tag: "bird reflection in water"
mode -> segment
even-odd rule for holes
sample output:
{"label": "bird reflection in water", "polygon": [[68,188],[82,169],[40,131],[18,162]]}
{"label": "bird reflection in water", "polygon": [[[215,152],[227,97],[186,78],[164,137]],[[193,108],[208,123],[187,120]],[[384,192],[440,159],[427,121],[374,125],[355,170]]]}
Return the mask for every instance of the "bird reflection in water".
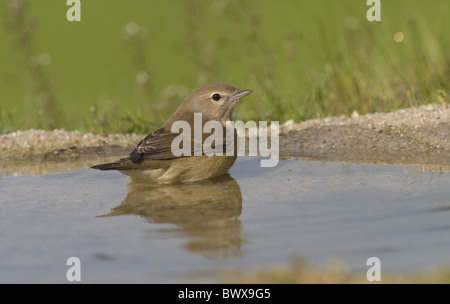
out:
{"label": "bird reflection in water", "polygon": [[184,247],[189,251],[200,254],[210,259],[220,259],[241,256],[240,248],[243,241],[241,235],[242,225],[238,218],[242,210],[242,196],[238,183],[227,174],[217,178],[192,183],[174,184],[164,184],[146,183],[142,180],[130,179],[128,186],[128,194],[119,206],[112,209],[110,213],[102,216],[137,215],[153,223],[169,223],[177,225],[188,238],[187,242]]}

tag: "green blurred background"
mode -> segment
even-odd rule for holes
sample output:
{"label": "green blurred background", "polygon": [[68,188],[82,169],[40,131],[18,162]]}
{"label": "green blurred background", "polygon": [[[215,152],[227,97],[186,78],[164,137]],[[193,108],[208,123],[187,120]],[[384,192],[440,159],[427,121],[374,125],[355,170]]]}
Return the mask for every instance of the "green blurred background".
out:
{"label": "green blurred background", "polygon": [[164,1],[122,0],[81,0],[81,22],[70,22],[65,18],[68,7],[65,0],[0,0],[0,132],[4,133],[19,129],[38,128],[48,129],[57,128],[108,133],[121,132],[148,132],[165,121],[189,92],[205,82],[226,81],[241,89],[251,89],[256,91],[237,106],[234,120],[302,120],[324,116],[385,111],[433,102],[449,102],[450,48],[450,0],[381,0],[381,22],[368,22],[366,0],[285,0],[276,2],[267,0],[168,0]]}

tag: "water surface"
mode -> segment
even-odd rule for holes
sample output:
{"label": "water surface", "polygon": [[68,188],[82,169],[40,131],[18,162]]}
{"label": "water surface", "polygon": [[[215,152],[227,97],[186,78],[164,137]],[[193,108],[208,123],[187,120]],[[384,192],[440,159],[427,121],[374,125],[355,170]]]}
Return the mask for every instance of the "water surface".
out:
{"label": "water surface", "polygon": [[182,282],[200,278],[207,280],[213,274],[222,270],[266,268],[284,264],[299,256],[316,267],[327,267],[331,261],[340,261],[351,270],[366,270],[366,259],[373,256],[380,258],[383,271],[410,271],[431,269],[450,265],[450,173],[424,172],[421,167],[404,167],[346,164],[335,162],[284,160],[275,168],[259,168],[259,159],[240,158],[230,171],[230,175],[217,180],[183,185],[156,185],[133,182],[119,172],[105,172],[89,169],[35,176],[0,176],[0,283],[19,282],[33,283],[66,282],[67,258],[75,256],[81,260],[81,278],[84,283],[137,282],[160,283]]}

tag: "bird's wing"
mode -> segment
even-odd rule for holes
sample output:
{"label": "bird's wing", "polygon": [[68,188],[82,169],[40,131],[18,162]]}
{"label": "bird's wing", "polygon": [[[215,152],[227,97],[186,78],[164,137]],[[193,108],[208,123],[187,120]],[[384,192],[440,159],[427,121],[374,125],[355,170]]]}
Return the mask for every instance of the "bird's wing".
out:
{"label": "bird's wing", "polygon": [[160,128],[143,138],[138,144],[135,150],[132,151],[129,158],[134,162],[138,162],[147,159],[170,159],[175,158],[171,150],[171,146],[172,142],[179,134],[165,131],[164,128]]}
{"label": "bird's wing", "polygon": [[[171,148],[172,142],[176,137],[180,135],[179,133],[172,133],[169,131],[165,131],[164,128],[160,128],[142,139],[138,144],[135,150],[130,153],[129,158],[132,162],[138,163],[147,159],[158,159],[160,160],[176,158],[178,156],[173,155]],[[207,133],[202,133],[202,143],[196,143],[192,133],[191,136],[191,151],[190,155],[197,155],[196,151],[201,151],[201,154],[204,155],[203,147],[203,143],[207,137],[212,134]],[[223,127],[222,142],[214,142],[211,147],[219,150],[222,150],[225,155],[227,149],[226,136],[226,131]],[[236,146],[236,139],[237,137],[236,130],[234,130],[234,147]]]}

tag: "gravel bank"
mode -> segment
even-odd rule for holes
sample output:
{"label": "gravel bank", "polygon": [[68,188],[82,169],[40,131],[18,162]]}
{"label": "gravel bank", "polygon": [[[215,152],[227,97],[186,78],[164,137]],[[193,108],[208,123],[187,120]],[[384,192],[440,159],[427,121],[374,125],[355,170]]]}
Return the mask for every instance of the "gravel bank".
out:
{"label": "gravel bank", "polygon": [[0,135],[0,174],[22,175],[27,174],[35,175],[56,172],[62,172],[91,166],[98,163],[111,161],[120,156],[127,155],[136,145],[142,137],[142,135],[130,134],[112,134],[106,135],[91,133],[82,133],[78,131],[67,131],[60,129],[51,131],[37,130],[32,129],[25,131],[19,131],[4,135]]}
{"label": "gravel bank", "polygon": [[110,134],[106,135],[91,133],[82,133],[78,131],[66,131],[62,129],[58,129],[53,131],[37,130],[32,129],[25,131],[19,131],[0,136],[0,157],[21,158],[27,158],[34,155],[46,155],[51,158],[52,156],[56,157],[59,155],[73,156],[82,153],[112,153],[115,151],[122,151],[130,148],[136,144],[142,137],[141,135],[131,134]]}
{"label": "gravel bank", "polygon": [[280,137],[280,154],[285,157],[296,157],[319,160],[339,161],[360,163],[403,165],[424,165],[424,170],[443,171],[450,171],[450,110],[447,104],[431,104],[429,105],[409,108],[390,113],[377,113],[360,116],[355,113],[352,118],[333,118],[317,119],[298,123],[288,122],[283,125]]}
{"label": "gravel bank", "polygon": [[[447,104],[432,104],[404,109],[391,113],[377,113],[360,116],[356,112],[350,117],[338,117],[310,120],[298,123],[290,121],[281,126],[280,143],[280,154],[282,158],[295,158],[317,160],[340,161],[358,163],[404,165],[424,165],[424,170],[443,171],[450,172],[450,110]],[[33,130],[19,131],[0,136],[0,174],[41,174],[64,171],[90,166],[97,163],[111,160],[129,153],[143,136],[134,134],[114,134],[106,135],[62,130],[46,131]]]}

